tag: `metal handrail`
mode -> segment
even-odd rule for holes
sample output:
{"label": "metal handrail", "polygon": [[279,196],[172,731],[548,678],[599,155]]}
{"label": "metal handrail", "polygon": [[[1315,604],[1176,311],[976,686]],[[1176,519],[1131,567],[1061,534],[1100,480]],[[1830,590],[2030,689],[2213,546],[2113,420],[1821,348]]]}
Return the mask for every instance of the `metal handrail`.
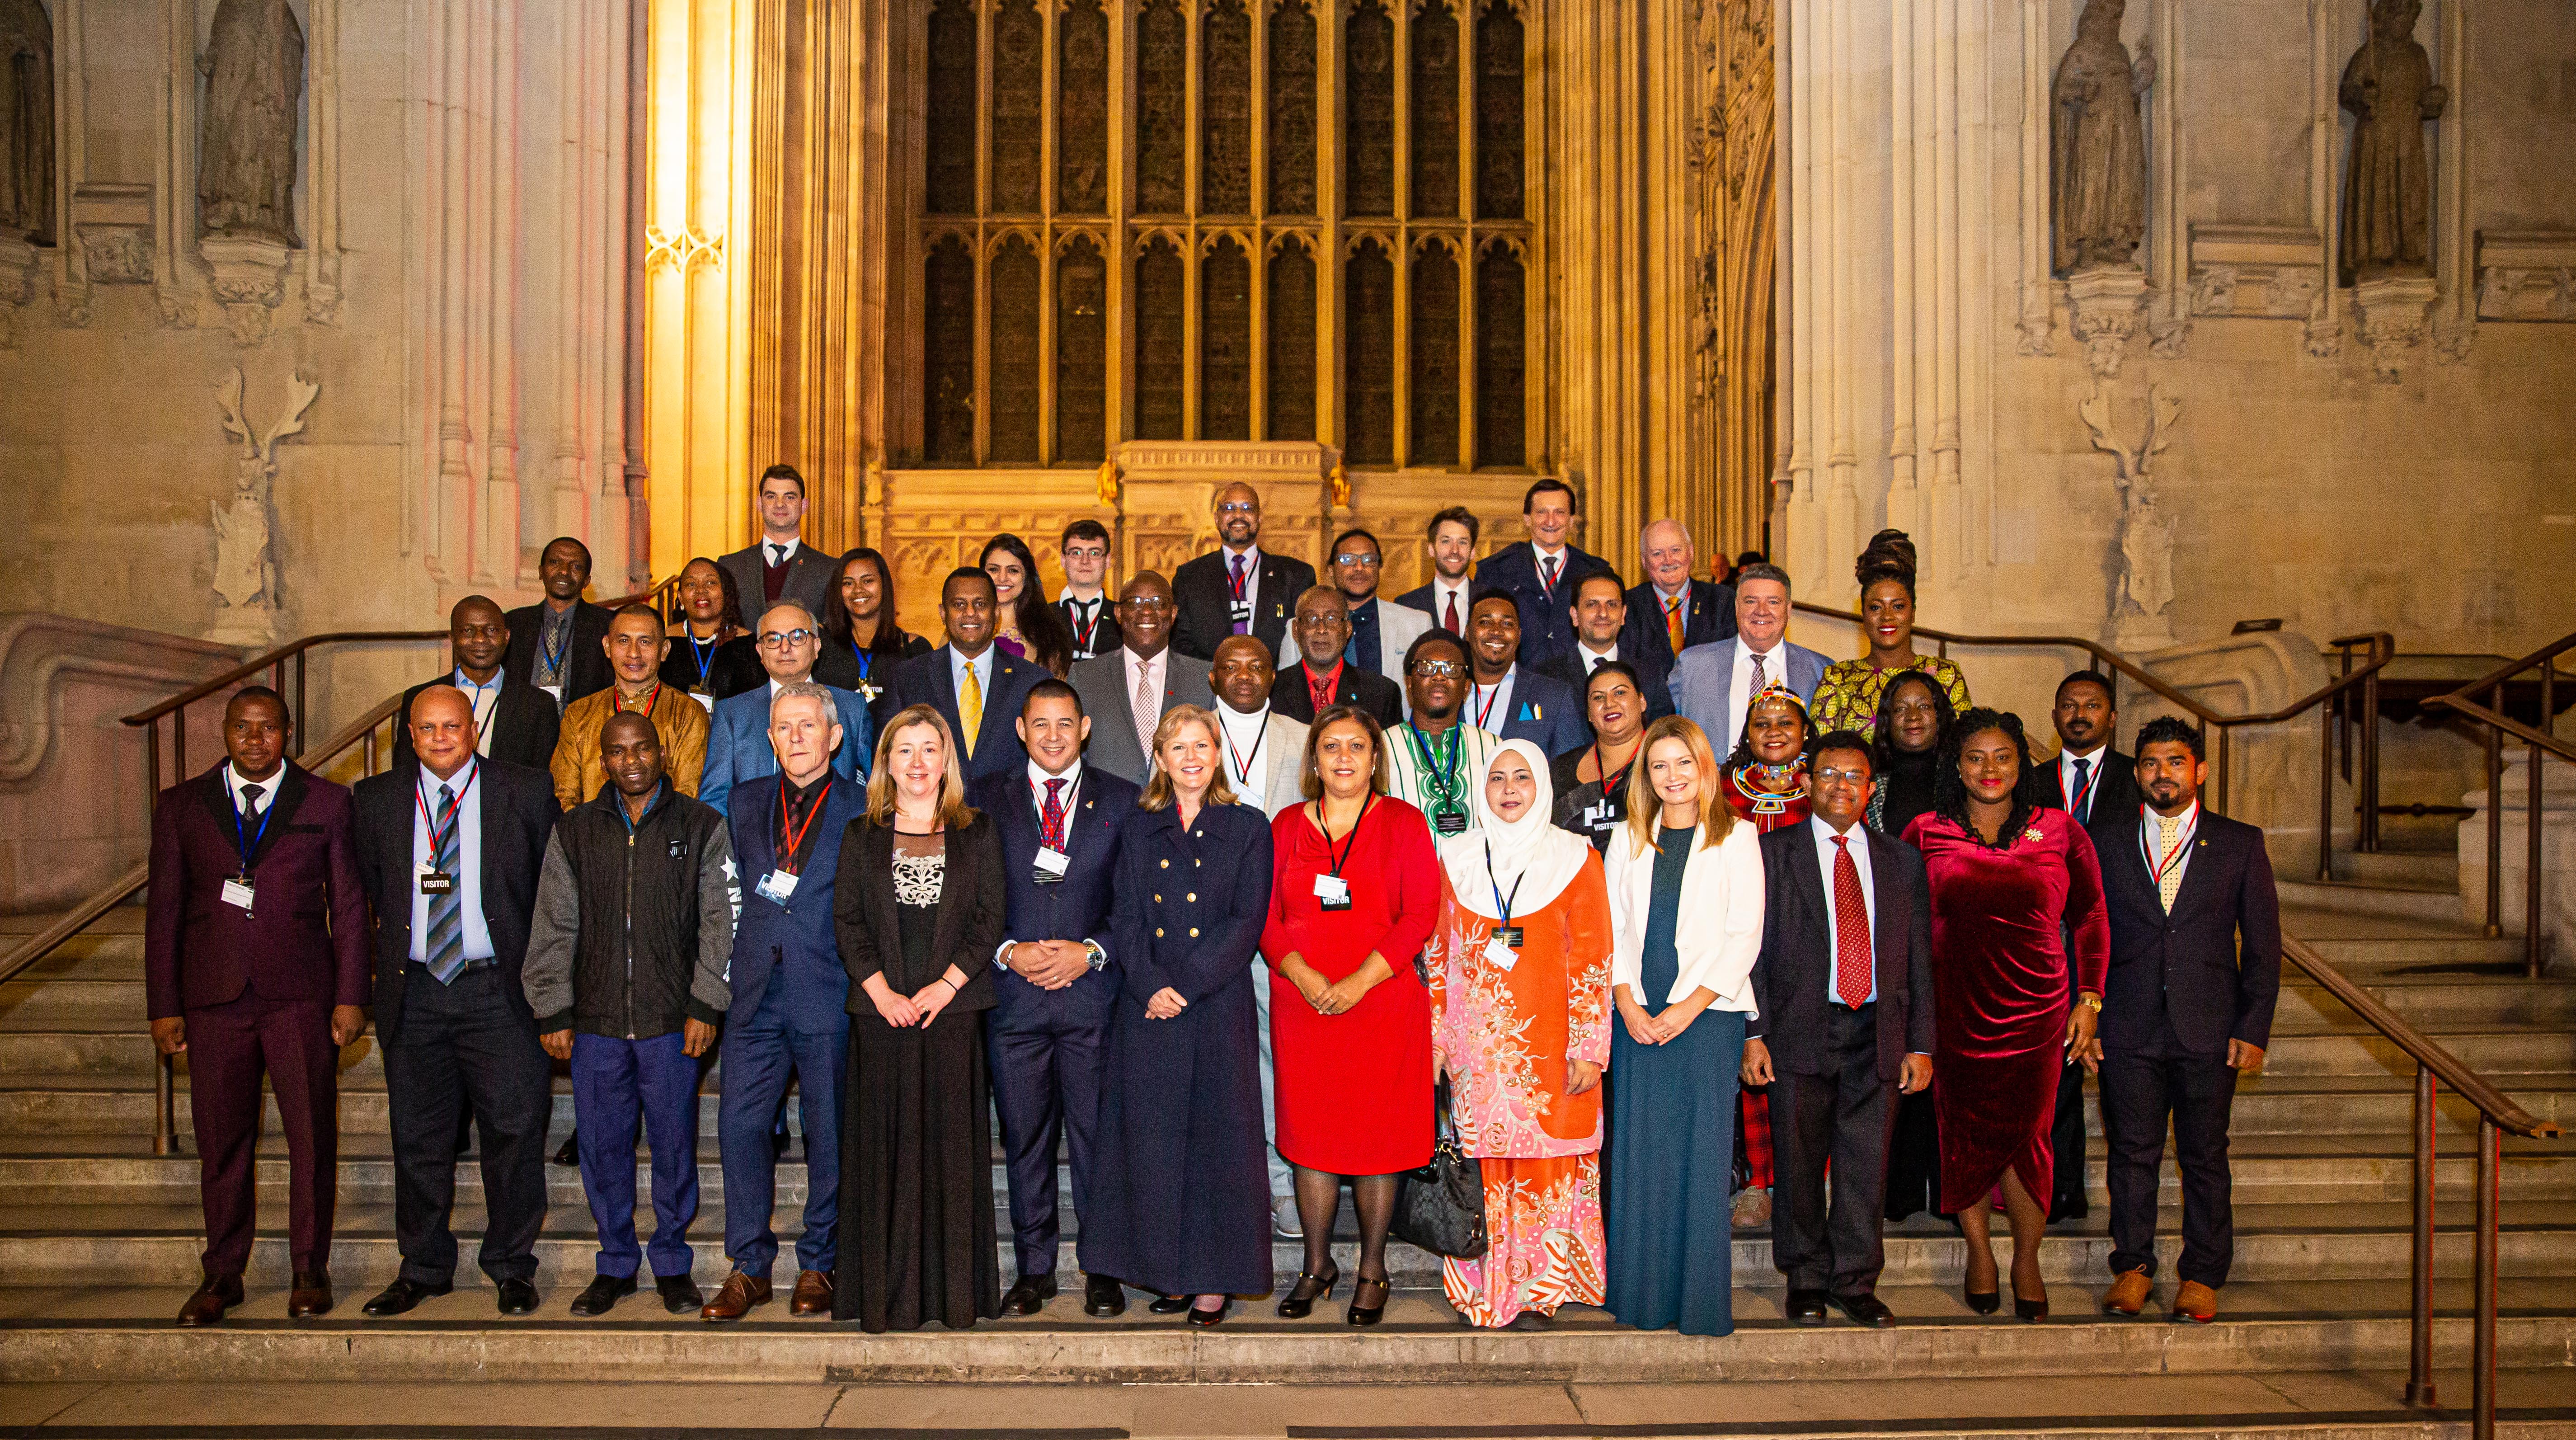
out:
{"label": "metal handrail", "polygon": [[[409,642],[445,639],[449,631],[444,629],[405,631],[346,631],[315,634],[284,644],[136,713],[121,717],[121,724],[138,727],[147,725],[196,701],[220,692],[262,670],[272,670],[285,661],[301,657],[305,652],[323,644]],[[300,695],[297,708],[301,712]]]}
{"label": "metal handrail", "polygon": [[2508,1132],[2528,1138],[2557,1139],[2563,1134],[2558,1124],[2534,1118],[2482,1076],[2387,1007],[2304,941],[2284,934],[2283,953],[2321,987],[2415,1062],[2413,1129],[2410,1366],[2405,1398],[2407,1405],[2432,1409],[2437,1403],[2433,1373],[2432,1306],[2437,1107],[2437,1082],[2444,1083],[2479,1112],[2473,1251],[2472,1435],[2477,1440],[2491,1440],[2495,1433],[2495,1401],[2501,1135]]}
{"label": "metal handrail", "polygon": [[[2575,631],[2468,683],[2456,691],[2429,698],[2426,705],[2442,707],[2482,727],[2488,799],[2486,822],[2485,934],[2492,938],[2502,935],[2502,780],[2504,739],[2509,734],[2527,746],[2525,970],[2536,979],[2548,964],[2548,938],[2543,922],[2545,809],[2545,755],[2576,762],[2576,747],[2546,731],[2554,722],[2558,656],[2576,648]],[[2523,671],[2538,669],[2540,729],[2522,724],[2505,713],[2505,686]],[[2474,699],[2484,691],[2485,705]]]}

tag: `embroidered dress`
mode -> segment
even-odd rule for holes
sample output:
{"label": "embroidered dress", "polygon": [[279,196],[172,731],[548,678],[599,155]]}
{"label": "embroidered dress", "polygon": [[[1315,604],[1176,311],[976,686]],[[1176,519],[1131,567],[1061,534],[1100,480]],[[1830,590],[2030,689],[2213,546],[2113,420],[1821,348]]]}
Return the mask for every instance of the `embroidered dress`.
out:
{"label": "embroidered dress", "polygon": [[1954,661],[1935,655],[1919,655],[1907,666],[1885,669],[1874,668],[1866,658],[1839,661],[1826,668],[1810,707],[1816,734],[1847,728],[1869,733],[1875,723],[1880,699],[1888,684],[1901,675],[1920,673],[1942,687],[1957,714],[1971,706],[1963,672]]}
{"label": "embroidered dress", "polygon": [[1481,777],[1501,743],[1499,737],[1461,722],[1445,732],[1425,733],[1408,724],[1389,726],[1385,732],[1389,764],[1389,793],[1420,811],[1431,834],[1443,838],[1486,823]]}

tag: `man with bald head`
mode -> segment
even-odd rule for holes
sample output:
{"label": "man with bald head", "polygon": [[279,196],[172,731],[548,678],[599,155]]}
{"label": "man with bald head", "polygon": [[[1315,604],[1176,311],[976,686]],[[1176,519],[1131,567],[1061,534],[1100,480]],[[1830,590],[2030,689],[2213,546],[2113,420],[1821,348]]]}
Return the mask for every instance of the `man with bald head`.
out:
{"label": "man with bald head", "polygon": [[1675,519],[1660,519],[1647,524],[1640,534],[1640,552],[1647,580],[1625,592],[1626,622],[1617,649],[1632,662],[1643,659],[1667,672],[1684,649],[1733,637],[1736,630],[1732,588],[1717,581],[1694,579],[1695,549],[1687,528]]}
{"label": "man with bald head", "polygon": [[496,1283],[501,1314],[530,1314],[537,1304],[535,1243],[545,1215],[543,1147],[551,1109],[552,1073],[521,985],[542,858],[558,815],[551,780],[542,770],[481,754],[472,699],[459,687],[433,683],[411,697],[407,738],[416,763],[360,782],[355,791],[358,871],[374,917],[374,1008],[383,1054],[395,1174],[395,1221],[401,1271],[364,1309],[369,1317],[394,1317],[451,1288],[459,1251],[450,1225],[459,1128],[469,1105],[476,1120],[486,1216],[478,1265]]}
{"label": "man with bald head", "polygon": [[393,768],[415,765],[409,717],[414,700],[432,685],[452,685],[470,700],[480,756],[540,769],[548,766],[559,739],[560,708],[552,698],[506,666],[512,633],[501,607],[478,593],[459,600],[451,610],[449,628],[452,663],[449,673],[407,689],[396,712]]}
{"label": "man with bald head", "polygon": [[1121,641],[1116,651],[1074,664],[1069,678],[1093,724],[1085,759],[1092,765],[1131,784],[1143,784],[1150,770],[1151,737],[1165,712],[1179,705],[1200,703],[1207,692],[1209,667],[1204,661],[1175,653],[1169,643],[1174,620],[1173,589],[1157,571],[1141,570],[1121,587],[1116,615]]}
{"label": "man with bald head", "polygon": [[1179,614],[1170,639],[1175,650],[1201,662],[1212,660],[1216,642],[1231,634],[1252,634],[1277,654],[1299,596],[1316,583],[1315,568],[1300,559],[1263,552],[1259,545],[1262,504],[1259,493],[1250,485],[1237,481],[1218,490],[1213,506],[1220,548],[1181,564],[1171,579]]}
{"label": "man with bald head", "polygon": [[[779,773],[770,735],[770,704],[786,686],[809,683],[821,649],[820,624],[798,601],[782,601],[764,610],[750,638],[768,677],[766,685],[716,702],[711,718],[705,762],[695,795],[720,813],[729,813],[729,796],[746,781]],[[830,768],[845,779],[864,780],[873,746],[873,729],[867,702],[853,691],[825,686],[836,712],[837,749],[830,756]]]}

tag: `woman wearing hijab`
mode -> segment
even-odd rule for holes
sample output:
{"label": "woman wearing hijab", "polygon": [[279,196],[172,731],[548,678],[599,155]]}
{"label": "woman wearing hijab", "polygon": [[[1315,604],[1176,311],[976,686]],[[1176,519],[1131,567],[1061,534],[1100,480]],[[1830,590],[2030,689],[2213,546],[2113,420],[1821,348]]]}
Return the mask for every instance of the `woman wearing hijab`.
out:
{"label": "woman wearing hijab", "polygon": [[1583,838],[1554,825],[1550,767],[1532,741],[1504,741],[1482,776],[1486,824],[1440,843],[1445,882],[1440,918],[1427,951],[1435,1057],[1451,1088],[1451,1116],[1464,1151],[1481,1163],[1489,1249],[1482,1258],[1443,1260],[1443,1291],[1465,1324],[1540,1330],[1562,1303],[1604,1304],[1604,1231],[1600,1205],[1601,1077],[1609,1055],[1611,937],[1607,889],[1600,860]]}

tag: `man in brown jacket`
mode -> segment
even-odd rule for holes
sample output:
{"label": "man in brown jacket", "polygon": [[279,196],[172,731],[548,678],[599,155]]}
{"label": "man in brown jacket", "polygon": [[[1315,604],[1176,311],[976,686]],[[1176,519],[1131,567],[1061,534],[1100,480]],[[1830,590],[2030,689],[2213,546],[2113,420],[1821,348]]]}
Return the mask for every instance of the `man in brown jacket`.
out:
{"label": "man in brown jacket", "polygon": [[611,687],[573,702],[563,712],[560,738],[550,766],[558,804],[566,812],[596,796],[606,783],[599,744],[602,725],[611,715],[633,712],[648,717],[660,738],[667,778],[680,794],[696,796],[705,760],[709,729],[706,710],[688,696],[662,686],[658,669],[669,647],[661,618],[649,604],[635,603],[616,611],[603,642],[614,678]]}

